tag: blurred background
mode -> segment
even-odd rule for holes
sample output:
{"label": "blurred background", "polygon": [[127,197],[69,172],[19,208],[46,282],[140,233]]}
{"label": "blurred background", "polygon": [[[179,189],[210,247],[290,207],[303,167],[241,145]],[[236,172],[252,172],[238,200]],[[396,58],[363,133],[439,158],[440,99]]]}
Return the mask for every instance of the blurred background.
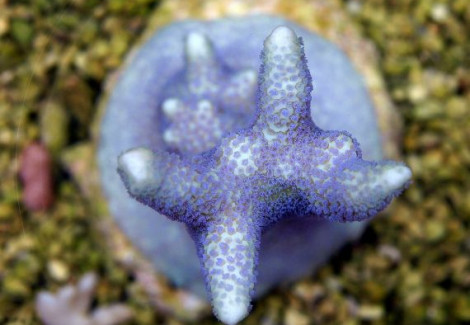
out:
{"label": "blurred background", "polygon": [[449,324],[470,323],[470,4],[467,0],[314,0],[210,1],[96,0],[0,0],[0,324],[41,324],[34,310],[35,295],[42,290],[55,291],[67,284],[77,282],[84,273],[92,270],[100,277],[92,306],[122,302],[132,309],[135,317],[125,324],[217,324],[210,313],[181,308],[181,295],[163,279],[159,279],[159,303],[150,300],[132,273],[104,241],[98,226],[100,217],[105,214],[105,205],[96,194],[98,182],[94,161],[99,106],[130,49],[159,26],[188,17],[206,18],[264,12],[286,16],[333,39],[352,33],[369,42],[375,54],[374,70],[380,77],[392,104],[403,120],[400,155],[413,171],[413,185],[393,203],[386,217],[375,218],[358,242],[348,245],[314,274],[293,284],[281,286],[254,304],[253,312],[242,324]]}

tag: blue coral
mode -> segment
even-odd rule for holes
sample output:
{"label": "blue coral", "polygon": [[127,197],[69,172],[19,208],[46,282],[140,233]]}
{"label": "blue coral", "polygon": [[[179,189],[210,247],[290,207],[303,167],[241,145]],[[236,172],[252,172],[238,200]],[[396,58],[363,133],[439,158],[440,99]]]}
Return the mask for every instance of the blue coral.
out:
{"label": "blue coral", "polygon": [[214,52],[213,46],[209,39],[200,33],[192,32],[185,37],[185,70],[176,77],[168,86],[162,106],[164,128],[163,139],[168,149],[177,151],[180,155],[201,153],[214,147],[224,134],[235,128],[240,128],[247,124],[254,110],[254,99],[257,77],[256,71],[252,69],[233,70],[224,66]]}
{"label": "blue coral", "polygon": [[[221,91],[218,81],[223,73],[231,88],[228,93],[240,93],[236,81],[247,72],[228,71],[218,64],[209,41],[203,34],[191,33],[186,40],[187,66],[183,86],[176,86],[171,97],[163,102],[163,112],[171,122],[163,123],[163,139],[168,149],[139,147],[130,149],[119,156],[118,171],[130,195],[138,201],[171,219],[184,223],[196,244],[207,288],[215,314],[224,323],[235,324],[248,314],[255,287],[261,235],[270,227],[286,219],[309,218],[314,222],[320,220],[346,222],[367,220],[379,212],[408,185],[411,175],[410,170],[402,164],[389,161],[374,162],[363,160],[359,143],[346,131],[324,131],[314,123],[315,116],[311,117],[312,81],[301,40],[290,27],[282,26],[277,28],[265,39],[259,74],[255,118],[245,126],[232,133],[226,125],[236,125],[237,107],[224,102],[227,92]],[[200,137],[201,128],[207,137]],[[180,97],[176,98],[176,90],[180,91]],[[224,130],[222,121],[227,122]],[[246,113],[246,107],[239,108]]]}

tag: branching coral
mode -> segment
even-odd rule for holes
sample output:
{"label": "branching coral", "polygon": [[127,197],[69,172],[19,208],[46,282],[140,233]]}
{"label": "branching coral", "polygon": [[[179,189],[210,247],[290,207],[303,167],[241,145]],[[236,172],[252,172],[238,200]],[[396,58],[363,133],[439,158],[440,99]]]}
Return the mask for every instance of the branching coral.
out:
{"label": "branching coral", "polygon": [[[119,157],[118,170],[131,196],[169,218],[184,223],[195,241],[215,315],[224,323],[235,324],[248,314],[256,279],[258,254],[261,235],[270,226],[286,218],[307,217],[317,220],[348,222],[368,219],[380,211],[409,184],[412,172],[401,163],[389,161],[374,162],[363,160],[359,144],[349,133],[341,131],[324,131],[313,122],[310,110],[312,81],[305,56],[302,42],[291,28],[280,26],[265,40],[258,83],[256,117],[251,126],[227,135],[220,140],[215,148],[197,155],[179,155],[162,150],[154,151],[141,147],[129,150]],[[197,55],[190,56],[189,64],[203,69],[209,57],[213,57],[203,35],[193,36],[189,38],[196,38],[199,47],[191,46]],[[189,82],[192,92],[211,92],[210,73],[198,71],[195,75],[208,77],[193,84]],[[167,101],[163,109],[171,117],[178,105],[170,108]]]}
{"label": "branching coral", "polygon": [[88,273],[82,277],[76,286],[68,285],[60,289],[58,293],[54,295],[48,292],[43,292],[39,293],[36,299],[36,308],[38,315],[43,322],[48,325],[112,325],[121,323],[127,321],[132,317],[132,313],[130,309],[124,305],[120,304],[115,304],[104,307],[99,307],[90,313],[89,310],[92,298],[97,281],[96,275],[92,273]]}
{"label": "branching coral", "polygon": [[169,147],[177,150],[181,153],[200,153],[213,148],[222,137],[226,133],[249,116],[254,109],[254,96],[257,77],[256,72],[250,68],[239,71],[231,71],[222,65],[214,53],[212,44],[208,38],[198,32],[192,32],[185,39],[186,70],[183,78],[172,86],[178,90],[178,97],[166,98],[162,105],[162,110],[166,118],[170,120],[170,125],[163,134],[163,139]]}

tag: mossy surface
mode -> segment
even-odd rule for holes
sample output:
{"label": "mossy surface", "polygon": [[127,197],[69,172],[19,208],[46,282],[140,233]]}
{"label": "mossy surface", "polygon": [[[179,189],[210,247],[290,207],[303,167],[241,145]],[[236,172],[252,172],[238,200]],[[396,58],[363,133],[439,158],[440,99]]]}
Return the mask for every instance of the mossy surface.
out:
{"label": "mossy surface", "polygon": [[[184,322],[170,316],[171,311],[154,308],[131,272],[110,253],[95,225],[102,214],[102,207],[92,202],[86,181],[93,182],[84,161],[92,161],[92,133],[89,125],[97,113],[97,100],[106,89],[105,79],[118,69],[126,54],[149,25],[157,26],[188,15],[209,17],[224,9],[228,13],[242,13],[245,9],[241,1],[231,1],[222,10],[212,1],[194,1],[202,6],[191,6],[182,1],[95,1],[91,0],[11,1],[0,0],[0,192],[0,324],[39,324],[33,309],[35,294],[40,290],[55,290],[70,282],[74,282],[87,271],[96,271],[100,277],[95,303],[127,302],[137,315],[131,324],[179,324]],[[404,160],[414,171],[414,184],[391,206],[387,217],[380,217],[373,221],[360,241],[346,247],[316,274],[289,286],[279,288],[258,302],[245,324],[339,324],[454,324],[470,321],[470,147],[468,143],[470,136],[470,8],[467,0],[441,1],[360,1],[348,0],[328,7],[342,12],[365,37],[373,41],[379,52],[379,66],[394,104],[404,120],[403,145]],[[18,178],[19,156],[23,148],[33,141],[41,141],[48,147],[53,158],[56,200],[53,208],[44,212],[28,212],[21,203],[21,185]],[[307,0],[259,1],[262,10],[306,18]],[[319,19],[312,27],[320,28],[333,22]],[[208,316],[198,323],[215,324],[215,320]],[[171,287],[165,286],[165,295],[173,295]]]}

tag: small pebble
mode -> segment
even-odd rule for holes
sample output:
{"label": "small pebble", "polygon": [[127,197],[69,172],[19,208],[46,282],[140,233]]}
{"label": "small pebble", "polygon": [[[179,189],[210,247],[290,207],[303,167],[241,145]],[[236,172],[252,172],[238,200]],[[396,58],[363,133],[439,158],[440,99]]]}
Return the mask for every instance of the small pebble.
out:
{"label": "small pebble", "polygon": [[380,319],[383,317],[384,311],[382,306],[374,305],[364,305],[360,306],[357,312],[359,318],[363,319],[364,320],[371,321]]}
{"label": "small pebble", "polygon": [[288,309],[285,314],[284,323],[284,324],[289,325],[306,325],[310,324],[310,322],[308,316],[303,314],[297,310],[293,309]]}
{"label": "small pebble", "polygon": [[48,262],[47,267],[49,275],[55,280],[61,282],[62,282],[66,281],[69,277],[69,269],[67,265],[61,261],[55,259]]}

